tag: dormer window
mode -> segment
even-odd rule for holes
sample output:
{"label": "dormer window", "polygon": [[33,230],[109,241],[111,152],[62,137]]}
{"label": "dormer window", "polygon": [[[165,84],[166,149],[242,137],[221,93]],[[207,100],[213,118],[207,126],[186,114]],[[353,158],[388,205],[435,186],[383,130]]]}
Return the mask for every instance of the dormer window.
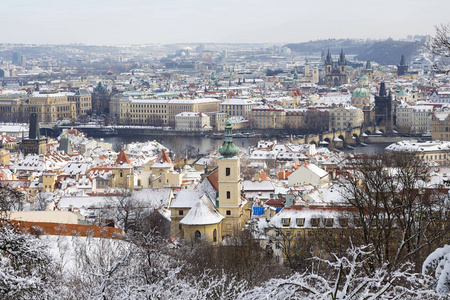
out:
{"label": "dormer window", "polygon": [[329,218],[325,219],[325,226],[330,227],[334,226],[333,225],[333,220],[332,218]]}
{"label": "dormer window", "polygon": [[297,218],[296,220],[297,226],[304,226],[304,223],[305,219],[303,218]]}
{"label": "dormer window", "polygon": [[339,221],[339,225],[342,227],[347,227],[348,225],[348,219],[346,218],[340,218]]}
{"label": "dormer window", "polygon": [[311,226],[317,227],[319,224],[319,218],[311,218],[310,223],[311,221]]}
{"label": "dormer window", "polygon": [[290,218],[282,218],[282,225],[285,226],[289,226],[290,224]]}

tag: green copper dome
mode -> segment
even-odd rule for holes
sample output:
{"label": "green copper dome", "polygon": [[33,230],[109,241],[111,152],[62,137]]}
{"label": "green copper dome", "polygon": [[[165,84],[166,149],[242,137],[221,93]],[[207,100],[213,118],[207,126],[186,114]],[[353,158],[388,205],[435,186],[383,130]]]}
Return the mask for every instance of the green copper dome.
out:
{"label": "green copper dome", "polygon": [[367,90],[367,89],[360,87],[362,88],[356,88],[352,94],[352,97],[356,98],[369,97],[370,97],[370,95],[368,91]]}
{"label": "green copper dome", "polygon": [[219,152],[224,158],[228,158],[233,157],[238,153],[239,149],[234,143],[232,137],[232,130],[231,121],[227,118],[226,122],[225,123],[225,136],[223,145],[219,148]]}

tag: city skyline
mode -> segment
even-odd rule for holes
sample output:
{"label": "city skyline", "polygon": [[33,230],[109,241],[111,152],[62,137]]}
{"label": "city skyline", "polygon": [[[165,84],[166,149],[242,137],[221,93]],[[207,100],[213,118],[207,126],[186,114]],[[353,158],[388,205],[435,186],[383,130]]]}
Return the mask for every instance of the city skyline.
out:
{"label": "city skyline", "polygon": [[80,43],[92,45],[136,44],[205,43],[296,43],[312,40],[334,38],[364,38],[382,39],[391,37],[395,39],[404,38],[408,35],[434,35],[434,25],[449,23],[446,13],[450,8],[450,3],[441,0],[423,1],[368,1],[364,2],[351,0],[322,4],[318,2],[283,1],[276,4],[271,1],[217,1],[213,3],[201,0],[187,2],[172,0],[163,2],[133,0],[124,4],[120,1],[89,1],[83,0],[73,3],[50,0],[42,1],[30,1],[20,0],[3,7],[1,23],[8,30],[4,32],[1,43],[46,44],[65,44]]}

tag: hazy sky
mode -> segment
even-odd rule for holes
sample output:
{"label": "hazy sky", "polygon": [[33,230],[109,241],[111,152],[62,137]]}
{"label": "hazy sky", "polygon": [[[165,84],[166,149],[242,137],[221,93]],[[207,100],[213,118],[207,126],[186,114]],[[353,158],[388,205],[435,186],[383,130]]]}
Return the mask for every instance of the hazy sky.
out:
{"label": "hazy sky", "polygon": [[330,38],[403,38],[410,34],[434,35],[434,25],[450,22],[450,1],[446,0],[324,0],[199,0],[124,0],[0,0],[0,9],[1,43],[45,43],[56,44],[79,43],[102,45],[142,43],[184,43],[191,42],[248,43],[268,42],[273,43],[296,42]]}

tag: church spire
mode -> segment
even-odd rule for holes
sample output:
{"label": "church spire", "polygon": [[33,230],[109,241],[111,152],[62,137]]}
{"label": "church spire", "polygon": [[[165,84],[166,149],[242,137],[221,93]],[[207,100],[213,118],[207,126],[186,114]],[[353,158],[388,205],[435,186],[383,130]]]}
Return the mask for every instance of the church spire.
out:
{"label": "church spire", "polygon": [[372,70],[371,64],[370,60],[367,60],[366,65],[366,70]]}
{"label": "church spire", "polygon": [[328,64],[332,64],[332,59],[329,47],[328,49],[328,54],[327,52],[326,62],[324,63]]}
{"label": "church spire", "polygon": [[405,58],[403,54],[401,57],[400,66],[405,66],[406,65],[405,60]]}
{"label": "church spire", "polygon": [[232,134],[232,127],[230,119],[229,120],[229,116],[225,122],[225,136],[223,145],[219,148],[219,153],[225,158],[229,158],[234,156],[238,153],[239,149],[234,143],[233,141]]}
{"label": "church spire", "polygon": [[339,61],[340,64],[345,64],[346,60],[345,62],[345,55],[342,47],[341,50]]}

